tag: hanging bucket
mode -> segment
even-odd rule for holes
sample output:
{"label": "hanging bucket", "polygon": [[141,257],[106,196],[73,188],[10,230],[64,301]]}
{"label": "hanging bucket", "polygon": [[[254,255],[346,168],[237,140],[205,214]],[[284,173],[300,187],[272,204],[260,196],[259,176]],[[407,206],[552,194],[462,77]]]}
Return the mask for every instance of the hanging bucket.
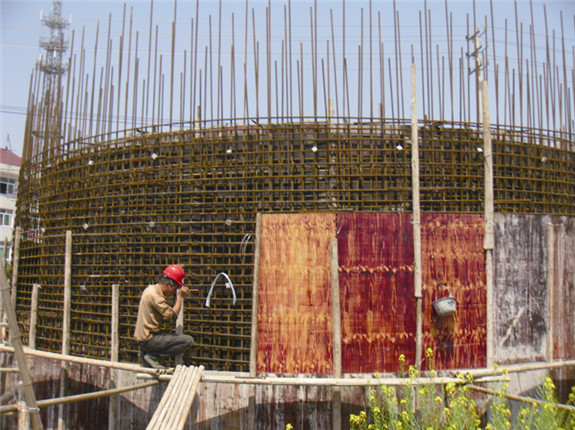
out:
{"label": "hanging bucket", "polygon": [[436,300],[432,304],[435,311],[440,317],[444,317],[453,315],[456,311],[456,299],[451,295],[448,297]]}

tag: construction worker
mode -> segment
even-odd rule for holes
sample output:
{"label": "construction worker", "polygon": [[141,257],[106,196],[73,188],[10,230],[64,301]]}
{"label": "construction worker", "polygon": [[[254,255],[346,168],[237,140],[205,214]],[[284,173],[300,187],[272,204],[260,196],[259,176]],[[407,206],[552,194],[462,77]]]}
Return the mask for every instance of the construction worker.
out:
{"label": "construction worker", "polygon": [[[172,357],[184,353],[192,347],[193,339],[190,335],[170,333],[160,333],[164,321],[171,321],[176,319],[183,305],[184,297],[188,294],[188,289],[183,283],[185,272],[179,265],[171,264],[162,271],[162,275],[158,283],[147,287],[142,294],[140,301],[134,336],[139,343],[141,350],[139,354],[141,365],[159,369],[167,368],[160,363],[161,358]],[[176,299],[172,308],[168,303],[167,298],[176,295]]]}

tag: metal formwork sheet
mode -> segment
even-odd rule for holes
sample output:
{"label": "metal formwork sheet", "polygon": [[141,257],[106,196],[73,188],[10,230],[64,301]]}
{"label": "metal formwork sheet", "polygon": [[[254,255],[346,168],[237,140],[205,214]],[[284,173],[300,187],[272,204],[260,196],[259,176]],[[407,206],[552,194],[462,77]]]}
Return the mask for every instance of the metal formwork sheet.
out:
{"label": "metal formwork sheet", "polygon": [[[462,368],[478,368],[486,365],[486,287],[485,258],[483,246],[484,228],[484,217],[479,215],[436,214],[421,214],[422,255],[423,347],[432,349],[434,353],[433,363],[424,363],[423,368],[447,369]],[[447,296],[452,295],[457,299],[457,310],[452,316],[439,316],[433,309],[433,301]]]}
{"label": "metal formwork sheet", "polygon": [[356,214],[337,214],[339,275],[342,328],[342,369],[344,373],[396,372],[400,370],[399,359],[400,354],[405,354],[408,363],[414,362],[416,322],[415,301],[413,290],[413,229],[410,216],[401,214]]}
{"label": "metal formwork sheet", "polygon": [[333,373],[331,283],[329,246],[331,238],[335,237],[335,214],[263,214],[262,218],[261,233],[258,321],[257,372],[328,374]]}

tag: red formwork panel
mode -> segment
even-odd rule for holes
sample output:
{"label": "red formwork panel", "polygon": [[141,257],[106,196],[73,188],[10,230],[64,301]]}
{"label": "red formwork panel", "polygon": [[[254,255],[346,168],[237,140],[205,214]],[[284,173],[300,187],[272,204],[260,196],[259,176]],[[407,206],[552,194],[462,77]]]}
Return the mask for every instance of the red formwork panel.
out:
{"label": "red formwork panel", "polygon": [[[405,355],[407,364],[415,364],[416,305],[414,294],[414,257],[412,216],[408,214],[318,214],[262,215],[258,319],[257,372],[287,374],[333,374],[333,346],[329,241],[336,236],[338,240],[338,263],[341,309],[342,339],[342,372],[350,373],[396,372],[400,370],[399,355]],[[486,363],[486,301],[485,260],[483,246],[483,217],[479,215],[437,214],[423,214],[421,219],[422,241],[423,347],[434,350],[434,363],[423,363],[423,368],[446,369],[484,367]],[[457,311],[453,316],[441,317],[434,312],[432,302],[451,293],[457,300]]]}
{"label": "red formwork panel", "polygon": [[413,291],[413,227],[410,215],[398,214],[377,214],[355,213],[355,214],[337,214],[339,279],[340,291],[342,331],[342,369],[344,373],[396,372],[400,370],[399,355],[404,354],[409,365],[414,363],[416,322],[415,301]]}
{"label": "red formwork panel", "polygon": [[[423,368],[447,369],[484,367],[486,363],[486,290],[485,255],[483,247],[484,227],[484,217],[480,215],[452,214],[422,214],[421,219],[422,251],[423,317],[423,345],[425,349],[430,348],[434,351],[434,363],[424,363]],[[433,309],[432,302],[451,294],[457,299],[457,309],[454,315],[440,317]]]}
{"label": "red formwork panel", "polygon": [[263,214],[262,218],[261,233],[257,349],[257,371],[266,373],[299,374],[333,374],[333,333],[329,239],[335,238],[335,214]]}

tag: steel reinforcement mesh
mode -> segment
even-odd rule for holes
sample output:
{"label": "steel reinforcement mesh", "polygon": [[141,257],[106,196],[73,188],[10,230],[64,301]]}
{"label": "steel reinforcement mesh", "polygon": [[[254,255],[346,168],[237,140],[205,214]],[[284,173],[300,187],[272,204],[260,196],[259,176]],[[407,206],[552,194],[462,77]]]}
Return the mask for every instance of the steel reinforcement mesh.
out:
{"label": "steel reinforcement mesh", "polygon": [[[188,274],[186,282],[194,291],[185,302],[184,331],[194,337],[197,345],[184,361],[216,370],[248,370],[251,336],[255,219],[256,212],[408,212],[412,211],[411,132],[408,122],[354,124],[306,121],[297,123],[236,125],[205,124],[192,130],[173,130],[154,128],[55,145],[22,166],[18,197],[16,225],[20,228],[17,293],[17,309],[24,338],[28,337],[33,284],[40,284],[37,319],[36,348],[61,353],[66,230],[72,231],[72,257],[71,354],[110,359],[112,284],[120,285],[120,361],[136,361],[138,348],[132,336],[140,294],[145,286],[156,281],[163,267],[173,262],[182,265]],[[493,129],[495,212],[575,215],[575,156],[572,136],[545,131],[526,135],[519,129]],[[484,174],[481,130],[468,124],[422,123],[419,127],[421,206],[423,212],[483,213]],[[209,308],[205,304],[210,283],[223,271],[231,278],[238,300],[233,306],[231,289],[225,287],[222,278],[216,283]]]}

